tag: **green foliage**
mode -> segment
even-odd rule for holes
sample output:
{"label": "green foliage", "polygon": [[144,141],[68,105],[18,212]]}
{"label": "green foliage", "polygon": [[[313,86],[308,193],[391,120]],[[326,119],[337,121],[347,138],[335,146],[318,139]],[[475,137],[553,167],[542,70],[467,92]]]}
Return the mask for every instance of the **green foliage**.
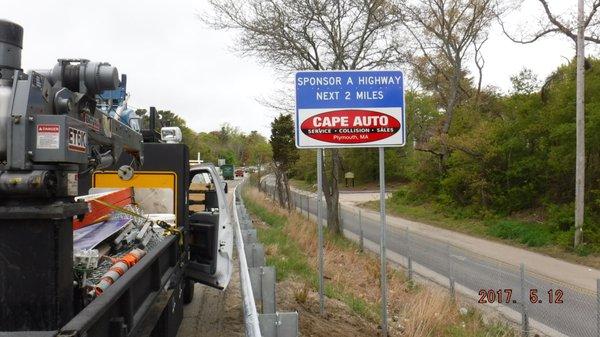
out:
{"label": "green foliage", "polygon": [[299,159],[298,151],[295,146],[294,133],[294,122],[291,115],[287,114],[280,114],[271,124],[271,135],[269,143],[271,144],[273,159],[284,173]]}
{"label": "green foliage", "polygon": [[530,223],[525,223],[518,221],[510,220],[496,221],[492,226],[489,227],[488,232],[492,236],[504,239],[512,240],[531,247],[538,247],[548,245],[553,240],[554,236],[552,229],[540,224]]}
{"label": "green foliage", "polygon": [[573,202],[561,205],[551,204],[546,207],[547,211],[547,222],[552,225],[559,230],[565,232],[570,230],[574,228],[574,216],[573,214],[574,206]]}
{"label": "green foliage", "polygon": [[315,184],[317,179],[316,172],[316,150],[304,150],[302,151],[298,151],[299,158],[294,165],[291,170],[291,176],[304,181],[310,184]]}
{"label": "green foliage", "polygon": [[539,90],[540,86],[539,80],[532,70],[527,68],[523,68],[518,74],[510,77],[511,82],[513,87],[513,93],[520,94],[531,94]]}
{"label": "green foliage", "polygon": [[[248,134],[243,133],[238,128],[226,123],[221,126],[219,130],[208,132],[196,132],[187,126],[186,122],[183,118],[169,110],[158,110],[157,128],[169,125],[178,127],[182,130],[183,142],[189,147],[191,159],[196,159],[198,154],[200,154],[200,158],[206,162],[215,163],[221,158],[225,159],[228,164],[247,166],[253,165],[264,164],[270,162],[271,154],[271,150],[265,137],[256,131],[252,131]],[[142,122],[143,128],[148,128],[149,122],[149,116],[146,109],[138,109],[135,113],[142,117]]]}
{"label": "green foliage", "polygon": [[[271,154],[271,150],[265,137],[260,134],[256,131],[251,131],[250,134],[245,134],[237,128],[226,123],[222,125],[218,131],[204,132],[196,132],[187,126],[186,120],[171,111],[157,110],[159,118],[157,122],[157,128],[168,125],[179,127],[182,131],[183,141],[190,149],[190,155],[191,159],[196,159],[198,152],[202,160],[216,164],[218,159],[223,158],[229,164],[247,166],[270,162]],[[146,109],[138,109],[135,113],[143,117],[143,124],[146,129],[148,127],[149,119]]]}
{"label": "green foliage", "polygon": [[[481,97],[478,106],[468,102],[457,109],[449,143],[453,150],[444,164],[444,170],[432,170],[438,163],[438,157],[431,155],[416,157],[417,167],[424,168],[413,176],[414,185],[421,192],[429,193],[436,201],[455,207],[475,207],[481,211],[490,210],[495,213],[507,215],[522,210],[550,205],[566,205],[573,201],[575,150],[575,71],[573,63],[559,68],[549,79],[544,88],[544,97],[531,91],[536,86],[535,76],[526,70],[513,77],[515,93],[505,96],[488,93]],[[592,60],[592,68],[587,72],[586,111],[588,122],[586,126],[588,160],[587,199],[594,199],[592,192],[600,185],[600,156],[597,150],[600,145],[600,102],[600,66],[600,61]],[[569,215],[563,214],[560,219],[551,220],[561,223],[562,228],[569,227],[568,217],[572,217],[572,207]],[[588,210],[590,216],[598,216],[597,207],[592,201]],[[551,212],[550,217],[557,216]]]}

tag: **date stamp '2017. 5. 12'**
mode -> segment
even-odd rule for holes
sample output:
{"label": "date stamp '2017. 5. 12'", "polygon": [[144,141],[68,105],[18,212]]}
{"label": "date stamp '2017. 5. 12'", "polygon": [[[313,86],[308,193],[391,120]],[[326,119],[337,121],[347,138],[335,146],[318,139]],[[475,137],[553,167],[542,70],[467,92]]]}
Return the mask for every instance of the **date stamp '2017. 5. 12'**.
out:
{"label": "date stamp '2017. 5. 12'", "polygon": [[[512,298],[513,290],[509,288],[504,289],[479,289],[479,298],[478,303],[496,303],[503,304],[518,303],[518,300]],[[535,288],[531,288],[528,293],[530,304],[540,304],[544,303],[553,304],[562,304],[564,293],[562,289],[550,289],[546,292],[542,292]]]}

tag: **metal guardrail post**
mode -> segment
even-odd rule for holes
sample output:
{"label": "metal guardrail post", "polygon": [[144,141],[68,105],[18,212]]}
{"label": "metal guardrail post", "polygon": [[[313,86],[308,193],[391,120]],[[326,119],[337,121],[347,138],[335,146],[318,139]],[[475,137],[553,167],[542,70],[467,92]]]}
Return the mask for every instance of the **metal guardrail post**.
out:
{"label": "metal guardrail post", "polygon": [[248,228],[249,229],[242,229],[242,238],[244,242],[244,243],[248,244],[249,243],[257,243],[257,230]]}
{"label": "metal guardrail post", "polygon": [[265,257],[264,248],[262,244],[256,243],[252,243],[244,246],[247,259],[247,264],[249,268],[256,267],[260,267],[265,265]]}
{"label": "metal guardrail post", "polygon": [[281,313],[268,314],[262,314],[259,316],[260,320],[260,328],[264,333],[264,337],[293,337],[298,336],[298,316],[297,312],[289,312]]}
{"label": "metal guardrail post", "polygon": [[522,325],[522,336],[527,337],[529,334],[529,320],[527,311],[527,307],[526,303],[527,299],[525,288],[526,288],[525,281],[525,267],[524,263],[520,263],[520,277],[521,303]]}
{"label": "metal guardrail post", "polygon": [[276,296],[275,291],[276,275],[274,267],[265,266],[263,267],[257,267],[249,269],[253,292],[255,300],[259,300],[261,303],[261,313],[265,314],[270,313],[276,313]]}

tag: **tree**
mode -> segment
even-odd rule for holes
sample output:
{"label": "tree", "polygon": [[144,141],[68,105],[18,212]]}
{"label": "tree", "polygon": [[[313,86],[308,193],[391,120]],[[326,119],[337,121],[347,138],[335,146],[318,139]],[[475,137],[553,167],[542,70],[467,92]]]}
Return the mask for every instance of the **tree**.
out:
{"label": "tree", "polygon": [[467,73],[466,63],[470,56],[469,51],[474,51],[474,62],[479,70],[478,95],[481,89],[481,79],[484,60],[480,51],[482,46],[487,40],[487,32],[491,22],[498,11],[496,0],[425,0],[421,1],[404,1],[399,4],[401,11],[402,23],[407,32],[413,37],[415,48],[409,48],[409,59],[424,89],[434,92],[437,96],[444,115],[441,125],[426,141],[418,144],[417,149],[435,154],[440,157],[442,165],[449,153],[447,137],[451,127],[456,108],[460,105],[464,98],[470,95],[469,88],[470,84],[466,80]]}
{"label": "tree", "polygon": [[258,177],[257,181],[259,190],[261,189],[261,184],[260,184],[262,172],[262,168],[264,164],[269,162],[272,156],[272,152],[271,148],[267,142],[265,138],[256,131],[252,131],[247,138],[248,142],[248,150],[247,159],[248,163],[257,167],[257,171]]}
{"label": "tree", "polygon": [[576,149],[577,154],[576,158],[575,223],[576,228],[574,242],[576,248],[582,241],[583,226],[585,209],[584,203],[585,195],[585,101],[585,74],[584,70],[585,56],[584,49],[585,41],[600,43],[600,38],[598,30],[600,26],[600,18],[596,15],[600,4],[600,0],[587,1],[590,6],[589,14],[585,16],[584,0],[578,0],[577,16],[573,15],[569,18],[555,14],[551,10],[547,0],[538,0],[542,7],[547,20],[539,29],[528,38],[515,39],[506,30],[502,24],[503,31],[512,41],[523,44],[533,43],[540,38],[553,34],[560,34],[566,36],[575,43],[577,64],[576,131],[577,136]]}
{"label": "tree", "polygon": [[[383,68],[387,66],[397,64],[400,60],[400,56],[397,52],[399,44],[396,28],[400,18],[396,14],[397,8],[391,1],[383,0],[250,0],[246,1],[226,0],[209,0],[216,15],[204,20],[217,29],[236,30],[241,33],[236,47],[242,55],[257,56],[277,69],[287,72],[298,70],[355,69]],[[323,187],[327,208],[328,227],[332,232],[341,233],[338,210],[339,202],[338,183],[340,179],[341,158],[339,150],[330,150],[332,161],[327,174],[323,178]]]}
{"label": "tree", "polygon": [[271,132],[270,143],[273,155],[273,161],[275,168],[276,182],[280,206],[291,209],[291,195],[289,186],[288,175],[291,168],[298,159],[298,151],[295,146],[294,133],[294,124],[291,115],[280,114],[271,124]]}
{"label": "tree", "polygon": [[523,68],[519,73],[510,77],[511,82],[513,87],[513,93],[518,94],[532,94],[540,89],[540,84],[536,74],[533,73],[531,69]]}

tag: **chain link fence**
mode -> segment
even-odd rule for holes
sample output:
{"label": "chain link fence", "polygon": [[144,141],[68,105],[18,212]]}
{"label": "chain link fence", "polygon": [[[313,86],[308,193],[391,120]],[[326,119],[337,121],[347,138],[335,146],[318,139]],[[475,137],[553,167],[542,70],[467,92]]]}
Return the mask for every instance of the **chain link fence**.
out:
{"label": "chain link fence", "polygon": [[[505,317],[519,324],[523,336],[533,335],[532,330],[551,336],[600,337],[600,298],[599,293],[567,284],[528,270],[526,265],[516,261],[510,264],[413,232],[408,229],[388,225],[387,244],[390,259],[406,268],[410,279],[416,274],[436,282],[448,288],[452,297],[457,292],[475,299],[479,306],[493,307]],[[379,220],[365,214],[360,208],[341,206],[340,211],[341,222],[345,235],[359,244],[361,249],[366,248],[378,253],[379,231]],[[316,219],[316,195],[292,191],[291,202],[296,209],[310,219]],[[263,191],[273,199],[277,199],[276,188],[263,182]],[[322,207],[327,207],[324,201]]]}

